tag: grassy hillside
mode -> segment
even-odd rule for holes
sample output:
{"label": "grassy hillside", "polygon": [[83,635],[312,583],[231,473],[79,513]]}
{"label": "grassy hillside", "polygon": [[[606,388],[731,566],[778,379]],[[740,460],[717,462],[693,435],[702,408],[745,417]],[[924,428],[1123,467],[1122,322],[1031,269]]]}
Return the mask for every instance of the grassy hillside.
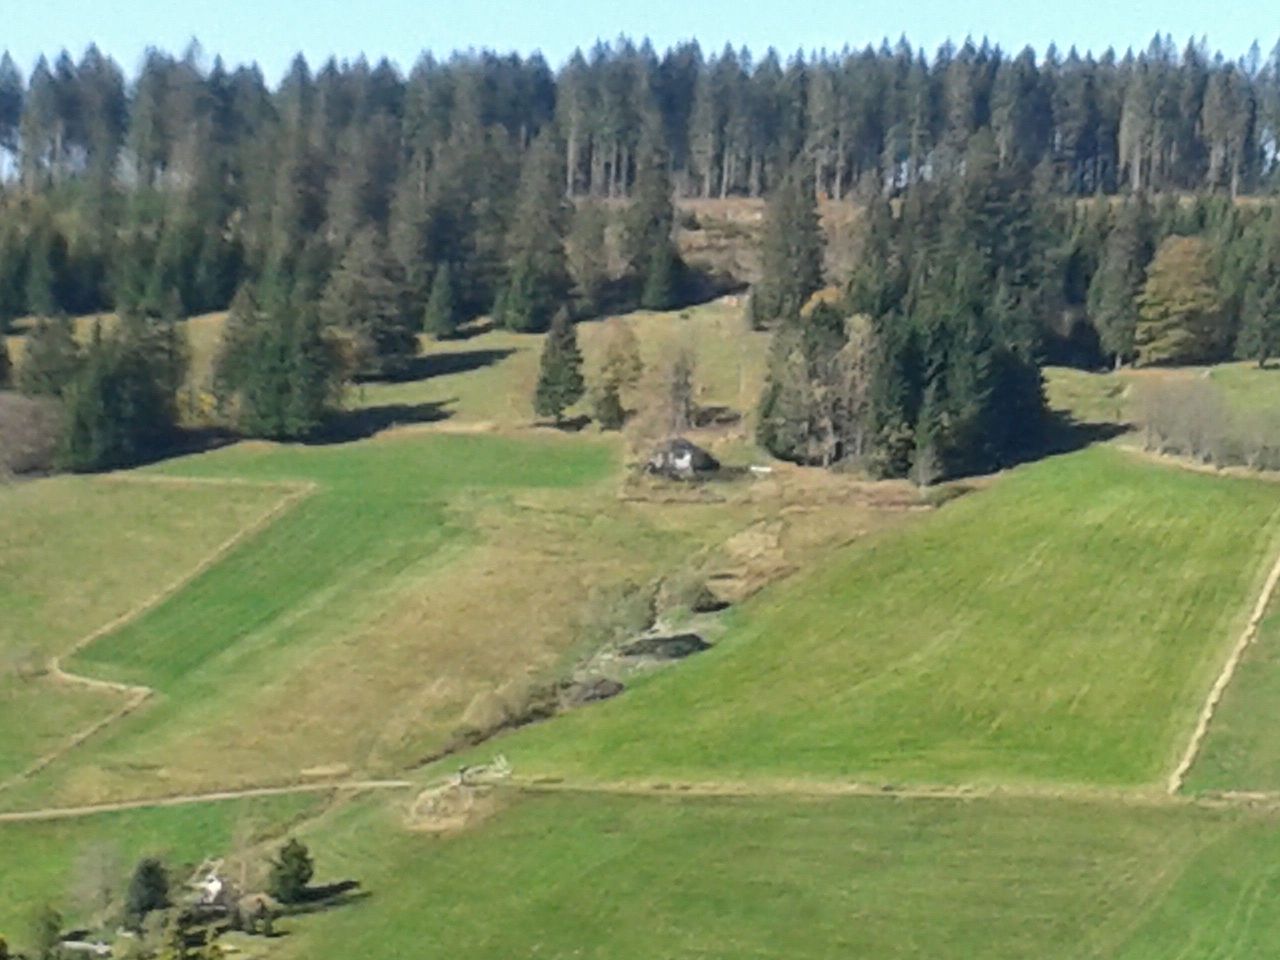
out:
{"label": "grassy hillside", "polygon": [[1218,708],[1201,752],[1188,777],[1187,788],[1193,790],[1240,791],[1280,791],[1280,742],[1275,735],[1275,718],[1280,707],[1280,614],[1274,602],[1253,644],[1246,652]]}
{"label": "grassy hillside", "polygon": [[[395,813],[378,807],[351,807],[317,824],[308,834],[328,881],[360,876],[371,896],[360,904],[292,922],[275,955],[297,959],[325,952],[393,959],[426,957],[740,958],[744,956],[925,958],[1252,957],[1280,932],[1272,910],[1232,915],[1240,895],[1265,897],[1280,879],[1273,819],[1184,809],[1100,806],[1084,803],[754,799],[727,800],[545,795],[521,797],[473,832],[445,838],[406,832]],[[1228,875],[1211,865],[1222,855],[1243,854]],[[1195,946],[1181,952],[1179,935]]]}
{"label": "grassy hillside", "polygon": [[855,546],[826,566],[763,594],[735,614],[728,636],[716,649],[604,706],[501,744],[521,772],[591,778],[866,778],[877,782],[1036,781],[1107,784],[1152,784],[1172,765],[1276,548],[1280,500],[1273,484],[1218,479],[1140,463],[1118,452],[1098,449],[1019,469],[986,492],[971,495],[902,532]]}
{"label": "grassy hillside", "polygon": [[0,692],[0,783],[115,707],[120,700],[112,693],[56,685],[44,672],[46,661],[101,625],[133,609],[183,576],[235,533],[269,510],[283,495],[277,488],[245,485],[197,486],[66,477],[0,487]]}

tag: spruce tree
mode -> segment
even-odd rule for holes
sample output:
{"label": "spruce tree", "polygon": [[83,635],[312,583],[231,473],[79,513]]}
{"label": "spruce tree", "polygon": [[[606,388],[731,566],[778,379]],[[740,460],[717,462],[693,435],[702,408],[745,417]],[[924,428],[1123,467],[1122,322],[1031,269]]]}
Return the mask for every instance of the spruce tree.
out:
{"label": "spruce tree", "polygon": [[342,360],[334,342],[326,335],[315,307],[304,302],[270,299],[268,307],[260,307],[247,290],[237,294],[215,365],[215,388],[222,406],[230,410],[234,427],[244,435],[282,440],[297,440],[311,437],[322,427],[336,405],[341,390]]}
{"label": "spruce tree", "polygon": [[1280,214],[1273,210],[1270,214],[1265,235],[1244,300],[1241,318],[1241,325],[1236,344],[1236,355],[1242,358],[1254,360],[1263,368],[1270,358],[1280,353]]}
{"label": "spruce tree", "polygon": [[632,202],[625,215],[625,255],[638,284],[640,305],[648,309],[667,309],[679,302],[685,269],[674,242],[674,208],[666,152],[661,148],[658,132],[647,129],[637,157],[637,172]]}
{"label": "spruce tree", "polygon": [[609,278],[608,249],[606,245],[608,218],[606,209],[601,203],[589,200],[579,204],[572,217],[570,231],[566,244],[567,263],[572,282],[572,292],[578,313],[583,316],[593,316],[599,312]]}
{"label": "spruce tree", "polygon": [[72,321],[67,316],[40,320],[27,338],[24,355],[15,377],[16,385],[20,392],[30,396],[62,397],[81,365],[81,351],[75,337]]}
{"label": "spruce tree", "polygon": [[1138,302],[1146,267],[1151,255],[1149,218],[1144,198],[1139,197],[1128,201],[1122,207],[1103,247],[1101,261],[1088,289],[1088,307],[1090,318],[1098,333],[1101,346],[1117,366],[1133,358],[1138,314]]}
{"label": "spruce tree", "polygon": [[396,279],[395,268],[379,235],[371,227],[358,232],[325,287],[321,304],[322,316],[328,324],[345,335],[351,341],[358,374],[371,377],[395,376],[401,374],[418,351],[418,341],[401,299],[401,286]]}
{"label": "spruce tree", "polygon": [[564,195],[563,157],[551,135],[545,134],[536,140],[526,160],[521,179],[515,214],[508,242],[507,279],[494,310],[496,324],[508,329],[523,332],[545,331],[554,312],[566,299],[570,286],[565,253],[565,237],[568,227],[570,209]]}
{"label": "spruce tree", "polygon": [[534,399],[534,411],[539,416],[553,418],[557,425],[562,423],[564,411],[582,398],[585,388],[582,372],[582,357],[578,345],[575,326],[567,310],[562,307],[555,315],[544,341]]}
{"label": "spruce tree", "polygon": [[812,184],[797,167],[791,171],[769,200],[761,246],[761,279],[753,286],[750,313],[752,324],[757,329],[768,327],[789,316],[796,314],[822,283],[823,238]]}
{"label": "spruce tree", "polygon": [[423,319],[423,330],[438,340],[448,339],[456,336],[460,320],[454,294],[451,265],[446,260],[438,267],[432,280],[430,296],[427,303]]}
{"label": "spruce tree", "polygon": [[187,354],[181,333],[170,323],[131,315],[122,318],[118,329],[105,334],[99,324],[81,365],[64,396],[66,419],[62,460],[66,467],[80,471],[99,470],[131,465],[160,452],[170,443],[177,426],[176,392],[186,373]]}
{"label": "spruce tree", "polygon": [[149,857],[141,860],[137,865],[131,877],[126,893],[125,913],[133,930],[140,930],[144,919],[149,913],[166,908],[170,903],[169,874],[160,860]]}
{"label": "spruce tree", "polygon": [[314,863],[306,845],[297,839],[292,837],[281,849],[277,857],[272,861],[268,881],[268,892],[276,899],[286,904],[299,902],[304,899],[309,884],[314,874]]}

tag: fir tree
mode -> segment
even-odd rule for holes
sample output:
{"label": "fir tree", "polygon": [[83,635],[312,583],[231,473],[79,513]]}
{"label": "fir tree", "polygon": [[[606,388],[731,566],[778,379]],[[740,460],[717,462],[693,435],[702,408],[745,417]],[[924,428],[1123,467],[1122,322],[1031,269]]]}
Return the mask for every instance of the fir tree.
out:
{"label": "fir tree", "polygon": [[351,340],[358,374],[365,376],[393,376],[401,374],[418,351],[418,342],[401,299],[401,287],[395,276],[395,269],[378,234],[371,228],[358,232],[325,288],[321,305],[323,319]]}
{"label": "fir tree", "polygon": [[586,201],[579,205],[573,214],[570,231],[566,244],[567,265],[572,281],[572,291],[578,313],[583,316],[592,316],[599,312],[608,280],[608,251],[606,244],[608,217],[605,207],[596,201]]}
{"label": "fir tree", "polygon": [[131,877],[126,893],[125,912],[133,929],[137,930],[141,929],[142,922],[149,913],[169,907],[169,876],[164,866],[158,859],[147,857],[138,863]]}
{"label": "fir tree", "polygon": [[309,884],[314,874],[314,863],[305,844],[295,838],[291,838],[281,849],[277,857],[272,861],[267,885],[270,895],[283,903],[298,903],[304,898]]}
{"label": "fir tree", "polygon": [[674,207],[666,154],[660,147],[657,132],[649,131],[639,150],[634,196],[625,218],[625,253],[633,274],[638,280],[641,306],[651,309],[666,309],[678,302],[683,281],[684,266],[673,241]]}
{"label": "fir tree", "polygon": [[1273,210],[1267,224],[1266,236],[1244,299],[1236,350],[1237,356],[1255,361],[1263,368],[1270,358],[1280,353],[1280,216]]}
{"label": "fir tree", "polygon": [[552,417],[558,425],[562,422],[564,411],[582,398],[585,388],[582,372],[582,357],[578,345],[575,326],[566,309],[561,308],[556,314],[544,341],[534,399],[535,414],[544,417]]}
{"label": "fir tree", "polygon": [[1138,314],[1138,301],[1146,266],[1151,254],[1148,218],[1145,201],[1141,197],[1124,203],[1104,244],[1101,261],[1088,290],[1088,309],[1102,347],[1118,366],[1133,358]]}
{"label": "fir tree", "polygon": [[618,430],[626,423],[626,411],[623,405],[618,386],[616,382],[605,379],[593,394],[593,411],[595,419],[603,430]]}
{"label": "fir tree", "polygon": [[554,312],[565,300],[570,286],[564,246],[569,219],[569,207],[564,196],[564,179],[560,150],[549,135],[543,135],[535,142],[525,163],[508,246],[507,281],[495,307],[495,321],[505,328],[522,332],[534,332],[546,329]]}
{"label": "fir tree", "polygon": [[457,335],[459,324],[459,318],[453,286],[451,265],[446,261],[438,267],[432,280],[430,296],[426,306],[423,322],[424,331],[439,340],[449,339]]}
{"label": "fir tree", "polygon": [[259,307],[247,290],[240,292],[233,307],[215,365],[215,387],[222,405],[231,410],[234,426],[246,436],[294,440],[312,437],[324,424],[337,403],[341,390],[342,362],[335,344],[326,336],[316,310],[310,304],[275,300],[266,308]]}
{"label": "fir tree", "polygon": [[752,289],[750,316],[753,326],[760,329],[796,314],[822,283],[823,240],[813,188],[798,169],[794,169],[769,199],[761,247],[761,279]]}
{"label": "fir tree", "polygon": [[68,317],[40,320],[27,338],[25,352],[15,378],[17,388],[25,395],[59,397],[63,396],[81,365],[81,352],[75,337],[73,325]]}

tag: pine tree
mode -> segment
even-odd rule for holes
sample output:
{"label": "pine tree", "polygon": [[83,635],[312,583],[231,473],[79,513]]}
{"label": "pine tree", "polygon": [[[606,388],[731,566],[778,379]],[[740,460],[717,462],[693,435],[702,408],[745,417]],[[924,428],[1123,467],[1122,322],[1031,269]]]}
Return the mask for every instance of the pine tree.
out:
{"label": "pine tree", "polygon": [[16,373],[15,382],[19,391],[29,396],[62,397],[74,378],[81,364],[81,351],[76,341],[72,321],[65,317],[40,320],[27,339],[23,360]]}
{"label": "pine tree", "polygon": [[291,838],[281,849],[278,855],[272,862],[267,885],[270,895],[283,903],[297,903],[303,899],[314,873],[314,863],[305,844],[295,838]]}
{"label": "pine tree", "polygon": [[1091,321],[1097,330],[1102,348],[1117,366],[1133,358],[1138,315],[1138,302],[1146,267],[1151,255],[1149,220],[1144,199],[1140,196],[1126,202],[1121,208],[1116,221],[1104,244],[1101,261],[1088,289],[1088,306]]}
{"label": "pine tree", "polygon": [[543,134],[534,144],[525,163],[508,246],[507,281],[494,309],[495,320],[501,327],[522,332],[536,332],[546,329],[554,312],[566,298],[570,283],[566,264],[565,241],[569,219],[569,207],[565,199],[561,152],[551,136]]}
{"label": "pine tree", "polygon": [[451,265],[446,261],[438,267],[432,280],[430,296],[426,306],[423,321],[423,330],[438,340],[448,339],[456,336],[460,320],[454,294]]}
{"label": "pine tree", "polygon": [[334,342],[326,336],[316,309],[305,302],[273,300],[267,308],[260,307],[246,289],[237,294],[215,365],[215,388],[222,406],[231,410],[234,426],[246,436],[286,440],[304,439],[315,434],[325,423],[338,401],[341,387],[342,361]]}
{"label": "pine tree", "polygon": [[599,312],[604,291],[609,279],[606,240],[608,217],[606,209],[601,203],[588,200],[580,204],[574,212],[566,245],[567,264],[572,283],[572,291],[578,313],[583,316],[592,316]]}
{"label": "pine tree", "polygon": [[98,325],[80,368],[64,394],[66,424],[62,462],[70,469],[81,471],[108,469],[134,464],[165,449],[177,426],[176,392],[185,375],[187,360],[185,345],[174,323],[129,316],[122,318],[119,328],[107,334]]}
{"label": "pine tree", "polygon": [[1268,220],[1266,234],[1244,299],[1240,330],[1237,338],[1236,353],[1239,357],[1254,360],[1263,368],[1270,358],[1280,353],[1280,214],[1273,210]]}
{"label": "pine tree", "polygon": [[578,345],[575,326],[566,309],[561,308],[556,314],[545,338],[541,355],[539,375],[535,389],[534,408],[536,414],[543,417],[552,417],[558,426],[562,421],[564,412],[584,395],[585,387],[582,372],[582,357]]}
{"label": "pine tree", "polygon": [[649,309],[666,309],[677,303],[682,289],[684,266],[676,249],[673,237],[674,223],[674,208],[666,154],[659,145],[659,134],[649,129],[639,151],[633,200],[625,216],[625,254],[633,274],[638,280],[641,305]]}
{"label": "pine tree", "polygon": [[626,411],[623,405],[617,383],[610,380],[604,380],[593,394],[593,411],[595,419],[603,430],[620,430],[626,420]]}
{"label": "pine tree", "polygon": [[767,209],[761,248],[761,280],[753,287],[751,299],[751,320],[754,327],[761,329],[797,313],[822,283],[823,238],[812,184],[795,167],[771,197]]}
{"label": "pine tree", "polygon": [[170,902],[169,876],[164,866],[158,859],[149,857],[141,860],[137,865],[131,877],[126,894],[125,912],[133,929],[140,930],[142,922],[149,913],[166,908]]}
{"label": "pine tree", "polygon": [[401,374],[418,351],[418,342],[401,300],[401,287],[395,276],[394,267],[378,234],[371,227],[358,232],[325,288],[321,305],[322,315],[326,322],[350,339],[359,375],[377,377],[395,376]]}

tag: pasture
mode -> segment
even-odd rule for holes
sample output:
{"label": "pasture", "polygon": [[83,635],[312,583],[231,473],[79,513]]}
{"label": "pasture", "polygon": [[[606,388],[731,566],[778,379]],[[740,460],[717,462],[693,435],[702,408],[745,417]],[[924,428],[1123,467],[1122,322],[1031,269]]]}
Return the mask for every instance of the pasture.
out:
{"label": "pasture", "polygon": [[1272,483],[1214,478],[1139,462],[1116,450],[1095,449],[1019,468],[985,491],[971,494],[898,531],[870,539],[735,610],[726,636],[715,649],[599,708],[520,735],[499,746],[523,772],[586,779],[849,779],[885,783],[1042,783],[1153,786],[1172,767],[1193,726],[1195,715],[1241,628],[1278,546],[1280,498]]}
{"label": "pasture", "polygon": [[738,799],[506,794],[506,808],[467,833],[443,837],[406,831],[397,809],[353,805],[315,822],[303,835],[317,852],[326,882],[359,876],[370,896],[359,904],[281,924],[287,931],[272,956],[361,955],[376,941],[379,958],[455,957],[736,958],[743,956],[1065,958],[1251,957],[1265,954],[1280,932],[1273,910],[1251,908],[1273,896],[1280,879],[1274,816],[1170,807],[1114,806],[1075,801],[750,798]]}

